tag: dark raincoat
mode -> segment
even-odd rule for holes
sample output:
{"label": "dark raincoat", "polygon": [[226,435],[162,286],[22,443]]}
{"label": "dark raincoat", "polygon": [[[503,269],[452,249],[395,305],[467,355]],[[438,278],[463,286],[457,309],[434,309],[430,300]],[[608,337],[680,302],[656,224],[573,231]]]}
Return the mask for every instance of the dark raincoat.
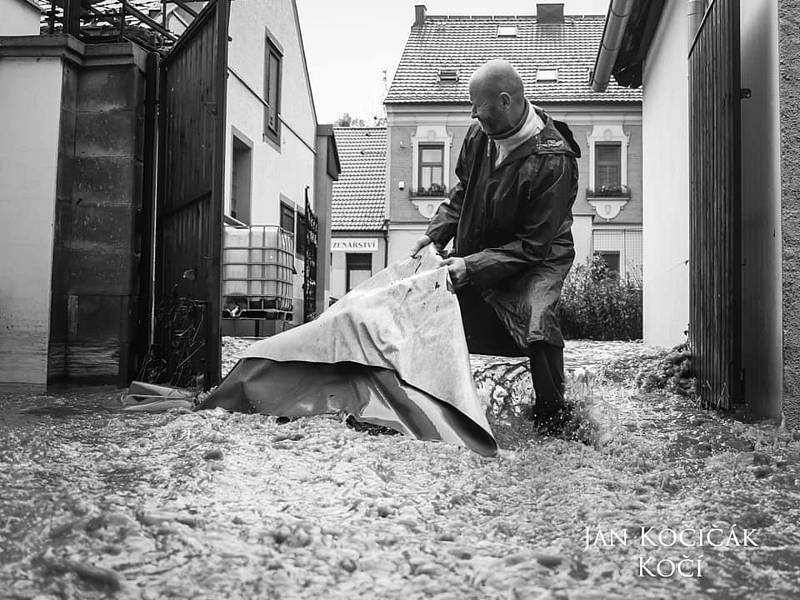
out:
{"label": "dark raincoat", "polygon": [[[468,131],[456,166],[457,184],[451,192],[449,201],[441,204],[426,232],[438,247],[454,240],[453,255],[464,257],[470,283],[493,309],[522,354],[526,354],[529,343],[540,341],[563,347],[563,339],[555,313],[564,280],[574,260],[571,210],[577,193],[578,173],[576,157],[581,154],[566,124],[554,122],[545,112],[535,109],[546,125],[542,131],[513,150],[498,166],[494,166],[494,145],[476,122]],[[470,352],[480,352],[480,345],[470,342]]]}

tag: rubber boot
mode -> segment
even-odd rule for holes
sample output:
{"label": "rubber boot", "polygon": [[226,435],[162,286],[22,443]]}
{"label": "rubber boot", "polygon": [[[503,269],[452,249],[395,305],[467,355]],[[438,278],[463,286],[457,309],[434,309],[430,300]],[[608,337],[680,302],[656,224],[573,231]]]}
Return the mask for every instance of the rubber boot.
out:
{"label": "rubber boot", "polygon": [[571,418],[571,414],[564,400],[564,385],[563,348],[543,342],[533,342],[529,348],[530,364],[535,400],[532,412],[532,419],[544,433],[558,433]]}

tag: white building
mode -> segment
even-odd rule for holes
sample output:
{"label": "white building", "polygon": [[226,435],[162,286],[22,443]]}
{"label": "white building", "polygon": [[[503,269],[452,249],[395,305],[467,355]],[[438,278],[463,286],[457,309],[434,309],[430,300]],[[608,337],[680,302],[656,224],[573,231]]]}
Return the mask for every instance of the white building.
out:
{"label": "white building", "polygon": [[[797,366],[800,344],[800,312],[797,305],[799,285],[797,258],[800,252],[797,219],[799,145],[797,141],[798,71],[796,6],[767,0],[748,0],[740,2],[694,0],[639,3],[614,0],[606,35],[609,49],[621,49],[596,64],[596,78],[601,86],[613,75],[617,83],[643,87],[644,191],[648,199],[644,212],[644,338],[647,343],[666,346],[682,342],[690,325],[696,338],[718,325],[706,322],[689,323],[693,310],[707,311],[707,304],[734,305],[731,321],[721,329],[720,339],[707,347],[712,352],[734,339],[729,361],[739,370],[730,377],[731,394],[755,417],[780,417],[782,412],[794,427],[800,420],[800,373]],[[703,153],[692,147],[692,74],[689,57],[704,30],[730,37],[733,48],[703,59],[704,78],[695,88],[702,104],[716,106],[731,105],[739,139]],[[735,218],[724,217],[724,228],[730,228],[735,264],[726,265],[727,250],[718,249],[715,264],[692,286],[690,256],[694,248],[703,253],[709,240],[692,235],[692,219],[702,217],[689,208],[694,194],[703,212],[719,211],[720,198],[730,198]],[[732,184],[720,183],[702,193],[691,185],[693,165],[712,170],[730,155],[742,168],[730,168]],[[698,289],[711,287],[715,280],[734,272],[734,293],[708,301],[707,296],[696,296]],[[710,82],[724,79],[734,90],[711,91]],[[739,102],[721,102],[721,93],[729,94]],[[717,139],[724,140],[723,132],[714,132]]]}
{"label": "white building", "polygon": [[[330,292],[326,279],[329,268],[329,231],[330,182],[338,176],[336,160],[328,161],[328,152],[335,154],[331,129],[318,127],[295,0],[236,0],[231,3],[229,32],[230,36],[228,63],[225,210],[229,225],[256,226],[277,226],[293,235],[295,248],[292,323],[303,323],[303,306],[305,219],[306,197],[320,220],[320,241],[317,270],[317,313],[327,306]],[[181,7],[172,7],[167,20],[170,30],[180,33],[192,22],[192,16]],[[319,165],[328,173],[328,183],[324,177],[315,182],[315,172]],[[188,5],[199,11],[205,2],[193,2]]]}

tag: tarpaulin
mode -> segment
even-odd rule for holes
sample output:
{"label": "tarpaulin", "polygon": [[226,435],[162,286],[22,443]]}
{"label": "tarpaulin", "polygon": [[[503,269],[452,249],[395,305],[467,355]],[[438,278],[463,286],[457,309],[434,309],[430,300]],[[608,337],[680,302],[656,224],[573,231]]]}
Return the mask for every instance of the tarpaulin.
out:
{"label": "tarpaulin", "polygon": [[121,410],[131,412],[158,412],[174,408],[192,408],[195,395],[190,391],[178,388],[145,382],[133,381],[127,392],[120,397]]}
{"label": "tarpaulin", "polygon": [[444,441],[464,446],[489,457],[497,452],[497,445],[475,390],[457,297],[450,288],[448,275],[430,244],[419,256],[394,263],[345,295],[317,319],[251,345],[236,366],[200,407],[225,409],[291,417],[342,411],[350,413],[360,421],[386,426],[419,439]]}

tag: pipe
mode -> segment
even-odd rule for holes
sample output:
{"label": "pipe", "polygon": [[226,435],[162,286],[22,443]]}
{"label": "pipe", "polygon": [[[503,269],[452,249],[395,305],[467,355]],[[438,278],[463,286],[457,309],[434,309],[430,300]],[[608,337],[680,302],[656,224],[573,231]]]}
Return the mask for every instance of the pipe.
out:
{"label": "pipe", "polygon": [[705,4],[704,0],[688,0],[688,26],[689,24],[688,41],[690,52],[698,30],[703,20],[705,11]]}
{"label": "pipe", "polygon": [[591,81],[591,87],[596,92],[602,92],[606,90],[620,48],[627,24],[637,0],[612,0],[606,22]]}
{"label": "pipe", "polygon": [[384,243],[384,261],[383,268],[388,267],[388,243],[389,225],[390,221],[388,218],[384,218],[382,227],[383,231]]}

